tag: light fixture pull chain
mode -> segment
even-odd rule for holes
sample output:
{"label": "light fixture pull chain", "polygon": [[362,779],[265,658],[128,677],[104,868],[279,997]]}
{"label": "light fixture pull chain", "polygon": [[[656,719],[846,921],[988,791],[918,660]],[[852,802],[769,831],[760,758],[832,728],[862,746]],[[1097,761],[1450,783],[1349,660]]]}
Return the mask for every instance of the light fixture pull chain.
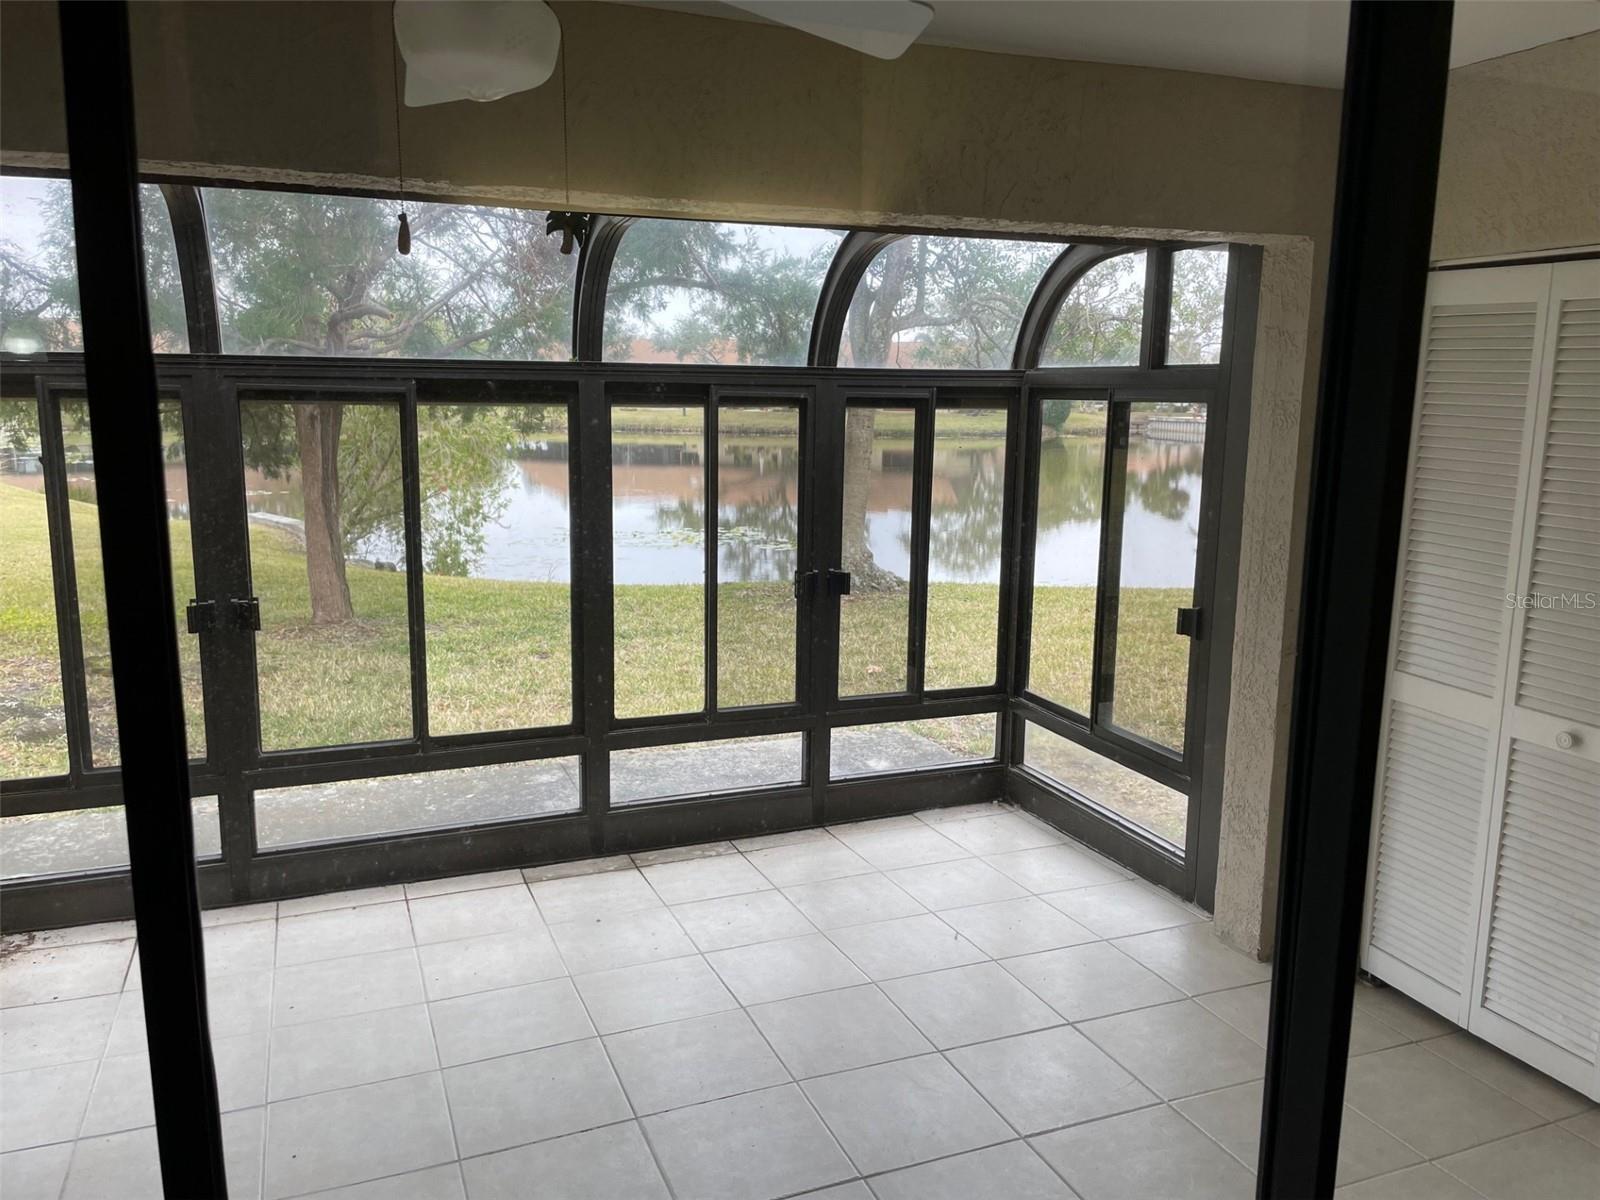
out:
{"label": "light fixture pull chain", "polygon": [[391,17],[391,76],[393,96],[396,146],[397,180],[401,205],[398,220],[397,250],[400,255],[409,255],[411,247],[411,234],[407,214],[405,210],[406,196],[400,109],[401,105],[399,76],[400,72],[398,44],[393,34],[393,21]]}

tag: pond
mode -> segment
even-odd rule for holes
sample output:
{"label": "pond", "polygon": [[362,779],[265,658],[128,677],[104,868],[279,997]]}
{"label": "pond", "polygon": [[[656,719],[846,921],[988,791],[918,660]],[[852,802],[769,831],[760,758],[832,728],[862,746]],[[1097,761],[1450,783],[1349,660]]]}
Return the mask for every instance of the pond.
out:
{"label": "pond", "polygon": [[[700,440],[691,436],[652,435],[617,440],[614,449],[612,515],[618,583],[693,584],[703,582],[704,486]],[[502,476],[482,507],[474,541],[480,548],[465,565],[469,578],[565,583],[571,579],[567,441],[554,437],[507,450]],[[719,438],[719,578],[723,583],[787,580],[794,571],[800,457],[793,441]],[[1130,439],[1128,502],[1124,528],[1123,583],[1125,587],[1183,587],[1192,583],[1201,496],[1201,446],[1160,441],[1136,431]],[[997,439],[952,438],[935,441],[929,576],[933,583],[992,583],[1001,545],[1003,443]],[[1041,448],[1036,580],[1042,586],[1092,586],[1097,580],[1104,439],[1093,437],[1048,438]],[[911,442],[878,437],[865,506],[866,540],[878,565],[904,579],[910,575]],[[302,509],[297,481],[250,472],[246,483],[251,515],[297,517]],[[395,538],[378,532],[357,546],[357,558],[398,562],[404,557]]]}

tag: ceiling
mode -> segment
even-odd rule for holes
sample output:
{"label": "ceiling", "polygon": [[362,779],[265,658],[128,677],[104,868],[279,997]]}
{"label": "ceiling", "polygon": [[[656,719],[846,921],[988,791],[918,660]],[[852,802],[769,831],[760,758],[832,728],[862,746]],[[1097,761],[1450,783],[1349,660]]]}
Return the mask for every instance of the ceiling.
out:
{"label": "ceiling", "polygon": [[[921,43],[1075,60],[1150,66],[1283,82],[1338,87],[1342,81],[1348,7],[1344,0],[932,0],[935,16]],[[1600,29],[1600,0],[1457,0],[1451,65],[1461,66]],[[724,4],[707,0],[654,5],[731,19],[761,20]],[[846,0],[817,0],[843,5]]]}

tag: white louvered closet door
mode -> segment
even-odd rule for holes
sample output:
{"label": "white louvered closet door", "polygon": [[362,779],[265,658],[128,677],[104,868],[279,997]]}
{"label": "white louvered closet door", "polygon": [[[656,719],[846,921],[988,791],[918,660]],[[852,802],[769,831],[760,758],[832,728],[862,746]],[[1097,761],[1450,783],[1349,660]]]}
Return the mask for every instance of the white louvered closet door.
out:
{"label": "white louvered closet door", "polygon": [[1600,1099],[1600,262],[1585,261],[1554,266],[1548,323],[1542,348],[1540,394],[1516,592],[1524,601],[1515,609],[1505,711],[1497,753],[1497,783],[1482,894],[1470,1029],[1558,1079]]}
{"label": "white louvered closet door", "polygon": [[1513,614],[1506,597],[1515,587],[1550,282],[1549,266],[1435,273],[1430,282],[1425,319],[1377,776],[1362,964],[1366,969],[1457,1023],[1466,1024],[1472,1006],[1475,957]]}

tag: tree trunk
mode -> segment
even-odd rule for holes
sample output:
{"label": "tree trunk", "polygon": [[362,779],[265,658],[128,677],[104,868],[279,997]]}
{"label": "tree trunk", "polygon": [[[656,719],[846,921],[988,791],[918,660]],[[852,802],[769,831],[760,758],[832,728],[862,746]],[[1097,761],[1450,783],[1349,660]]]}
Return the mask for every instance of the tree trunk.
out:
{"label": "tree trunk", "polygon": [[307,570],[312,620],[316,624],[335,624],[353,619],[354,613],[347,580],[342,528],[338,452],[343,404],[320,402],[294,405],[303,497]]}
{"label": "tree trunk", "polygon": [[870,408],[853,407],[846,409],[841,566],[852,575],[852,592],[897,591],[904,582],[876,563],[868,536],[868,512],[873,463],[876,411]]}

